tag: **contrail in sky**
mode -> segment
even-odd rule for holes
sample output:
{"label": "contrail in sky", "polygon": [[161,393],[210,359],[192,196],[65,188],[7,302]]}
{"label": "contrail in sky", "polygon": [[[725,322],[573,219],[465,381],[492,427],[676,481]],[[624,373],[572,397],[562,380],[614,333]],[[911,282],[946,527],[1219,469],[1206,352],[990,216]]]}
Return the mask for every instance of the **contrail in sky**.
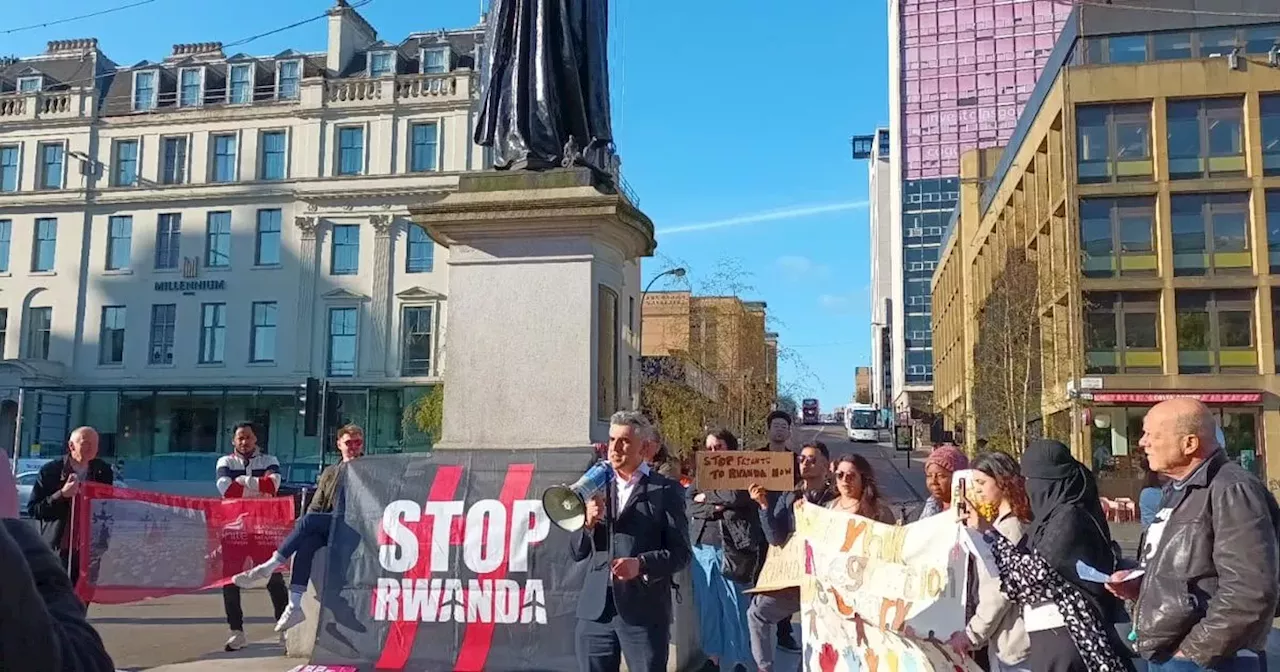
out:
{"label": "contrail in sky", "polygon": [[657,234],[673,234],[735,227],[749,224],[806,217],[822,214],[853,210],[868,207],[869,201],[860,201],[822,205],[802,206],[705,222],[657,229]]}

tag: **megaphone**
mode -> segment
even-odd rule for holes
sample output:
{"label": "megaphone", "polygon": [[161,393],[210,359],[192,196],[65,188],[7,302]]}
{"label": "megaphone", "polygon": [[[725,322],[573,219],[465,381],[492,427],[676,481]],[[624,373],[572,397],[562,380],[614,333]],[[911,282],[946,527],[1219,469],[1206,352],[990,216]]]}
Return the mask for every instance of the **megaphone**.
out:
{"label": "megaphone", "polygon": [[573,484],[552,486],[545,491],[542,497],[543,507],[550,520],[559,527],[571,533],[584,527],[586,517],[585,506],[588,499],[605,489],[614,472],[608,461],[599,461]]}

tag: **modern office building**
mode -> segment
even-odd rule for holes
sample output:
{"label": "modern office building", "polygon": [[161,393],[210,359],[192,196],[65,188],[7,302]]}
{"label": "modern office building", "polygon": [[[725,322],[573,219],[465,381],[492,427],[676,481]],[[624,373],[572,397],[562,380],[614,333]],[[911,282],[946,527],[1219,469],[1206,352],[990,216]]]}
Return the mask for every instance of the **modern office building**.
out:
{"label": "modern office building", "polygon": [[[888,324],[891,386],[887,399],[900,418],[927,418],[932,411],[933,367],[930,284],[947,222],[956,205],[959,191],[958,165],[961,152],[970,148],[1000,146],[1011,136],[1020,111],[1029,97],[1071,6],[1059,0],[972,0],[950,3],[927,0],[891,0],[889,4],[889,187],[887,197],[891,211],[892,265],[874,264],[881,273],[888,272],[892,289],[889,318],[872,321]],[[873,256],[882,254],[873,245]]]}
{"label": "modern office building", "polygon": [[[1208,404],[1221,425],[1230,457],[1274,484],[1280,477],[1280,460],[1268,459],[1269,448],[1280,444],[1280,359],[1274,335],[1280,318],[1280,144],[1280,12],[1265,0],[1234,2],[1231,13],[1198,13],[1194,0],[1160,0],[1158,12],[1103,4],[1076,7],[1014,134],[982,188],[962,200],[935,280],[934,315],[939,390],[960,390],[940,399],[949,422],[971,428],[969,442],[978,440],[984,418],[973,418],[976,395],[970,374],[984,334],[982,312],[997,289],[1007,290],[1009,259],[1029,259],[1039,280],[1016,288],[1034,296],[1040,333],[1039,370],[1034,378],[1035,410],[1026,421],[1033,431],[1069,440],[1078,458],[1098,471],[1105,496],[1136,496],[1141,465],[1142,418],[1153,404],[1172,397],[1191,397]],[[981,177],[988,162],[973,159],[961,177]]]}
{"label": "modern office building", "polygon": [[[447,297],[447,252],[407,219],[409,206],[456,187],[460,173],[483,168],[483,150],[472,142],[484,27],[413,34],[396,43],[381,40],[373,27],[345,2],[337,2],[317,38],[322,51],[288,50],[267,57],[226,52],[219,43],[179,44],[166,56],[123,67],[111,61],[93,39],[50,42],[46,54],[0,62],[0,448],[11,449],[20,417],[18,448],[23,456],[59,453],[70,427],[88,423],[101,431],[103,457],[126,463],[126,479],[155,481],[211,480],[215,455],[228,449],[231,426],[244,419],[257,423],[262,444],[287,465],[318,466],[321,440],[302,435],[296,388],[309,375],[328,379],[341,404],[340,421],[363,424],[369,451],[423,450],[429,445],[403,411],[441,380]],[[627,328],[619,360],[635,359]],[[629,264],[627,285],[638,286],[639,264]],[[630,390],[630,370],[622,374],[621,389]]]}
{"label": "modern office building", "polygon": [[879,128],[873,136],[863,136],[854,139],[854,157],[869,161],[868,187],[870,223],[871,273],[871,320],[872,370],[871,402],[882,408],[891,408],[894,364],[892,344],[893,306],[893,267],[901,249],[894,234],[890,190],[892,178],[889,159],[892,145],[888,128]]}

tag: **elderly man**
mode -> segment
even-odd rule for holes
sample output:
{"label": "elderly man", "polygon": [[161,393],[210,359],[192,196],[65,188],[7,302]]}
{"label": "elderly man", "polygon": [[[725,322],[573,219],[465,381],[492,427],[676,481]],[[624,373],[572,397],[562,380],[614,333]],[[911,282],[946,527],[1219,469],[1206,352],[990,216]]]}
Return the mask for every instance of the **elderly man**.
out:
{"label": "elderly man", "polygon": [[1131,569],[1113,573],[1108,588],[1118,596],[1138,600],[1134,623],[1137,651],[1150,661],[1150,672],[1193,672],[1206,669],[1218,672],[1253,672],[1264,669],[1265,646],[1280,596],[1280,560],[1277,545],[1279,514],[1275,500],[1260,481],[1228,458],[1216,436],[1218,427],[1211,411],[1199,401],[1182,398],[1159,403],[1146,414],[1140,444],[1152,469],[1168,478],[1159,510],[1142,543],[1140,564],[1145,574],[1130,579]]}
{"label": "elderly man", "polygon": [[659,672],[666,671],[672,614],[672,577],[690,562],[691,553],[683,487],[649,468],[647,460],[654,437],[649,421],[642,414],[625,410],[612,416],[607,458],[615,473],[605,495],[594,498],[587,505],[585,527],[570,536],[570,553],[576,562],[587,562],[586,577],[578,597],[577,658],[581,672],[618,672],[622,656],[632,672]]}
{"label": "elderly man", "polygon": [[59,555],[65,567],[69,562],[71,583],[75,586],[79,575],[79,549],[71,531],[72,503],[83,482],[93,482],[113,486],[114,474],[110,465],[98,458],[99,435],[92,427],[82,426],[72,431],[68,443],[68,454],[64,457],[50,461],[40,469],[28,503],[28,515],[39,522],[41,535]]}

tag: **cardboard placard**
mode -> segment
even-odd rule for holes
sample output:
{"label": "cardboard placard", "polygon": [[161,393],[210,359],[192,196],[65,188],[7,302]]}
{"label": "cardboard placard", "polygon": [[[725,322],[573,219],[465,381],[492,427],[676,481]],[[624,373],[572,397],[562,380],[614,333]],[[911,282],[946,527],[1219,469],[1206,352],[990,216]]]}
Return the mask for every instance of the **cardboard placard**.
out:
{"label": "cardboard placard", "polygon": [[758,451],[697,451],[696,456],[696,485],[699,490],[746,490],[753,484],[758,484],[770,491],[789,491],[795,488],[794,474],[795,458],[792,452]]}
{"label": "cardboard placard", "polygon": [[754,587],[742,592],[750,594],[799,587],[806,578],[805,572],[804,555],[805,542],[802,537],[793,534],[783,546],[769,546],[766,558]]}

